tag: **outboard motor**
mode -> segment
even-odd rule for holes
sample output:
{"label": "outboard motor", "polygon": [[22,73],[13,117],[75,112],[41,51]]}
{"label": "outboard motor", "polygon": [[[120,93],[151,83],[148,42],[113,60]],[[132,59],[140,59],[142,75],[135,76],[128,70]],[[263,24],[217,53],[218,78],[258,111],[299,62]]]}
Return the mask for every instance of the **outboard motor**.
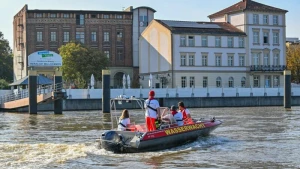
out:
{"label": "outboard motor", "polygon": [[99,146],[100,148],[104,148],[105,150],[112,151],[115,153],[117,153],[122,152],[123,148],[122,135],[119,134],[115,131],[105,131],[101,136]]}

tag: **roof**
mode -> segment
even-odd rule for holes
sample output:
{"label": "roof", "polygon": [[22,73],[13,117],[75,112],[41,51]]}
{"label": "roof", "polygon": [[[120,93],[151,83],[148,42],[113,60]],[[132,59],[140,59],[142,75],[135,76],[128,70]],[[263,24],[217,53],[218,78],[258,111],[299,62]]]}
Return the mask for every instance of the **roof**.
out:
{"label": "roof", "polygon": [[241,0],[241,1],[227,8],[213,14],[208,16],[209,18],[213,18],[223,16],[226,14],[243,11],[247,10],[250,11],[268,12],[283,13],[285,13],[289,11],[278,8],[270,6],[256,2],[252,0]]}
{"label": "roof", "polygon": [[150,7],[146,6],[138,6],[140,7],[136,7],[135,9],[144,8],[151,10],[154,12],[158,12],[156,10]]}
{"label": "roof", "polygon": [[[42,85],[54,84],[52,83],[54,82],[50,79],[42,75],[39,75],[37,80],[37,84]],[[10,84],[9,86],[13,86],[24,85],[28,85],[28,76],[25,77]]]}
{"label": "roof", "polygon": [[173,33],[178,34],[186,33],[191,34],[197,34],[218,35],[228,36],[226,35],[233,36],[246,36],[246,34],[242,31],[230,24],[225,22],[207,22],[187,21],[180,21],[166,20],[162,20],[154,19]]}
{"label": "roof", "polygon": [[58,10],[42,9],[31,9],[26,12],[31,13],[73,13],[90,14],[107,13],[119,13],[123,14],[127,13],[128,14],[133,12],[129,11],[104,11],[88,10]]}

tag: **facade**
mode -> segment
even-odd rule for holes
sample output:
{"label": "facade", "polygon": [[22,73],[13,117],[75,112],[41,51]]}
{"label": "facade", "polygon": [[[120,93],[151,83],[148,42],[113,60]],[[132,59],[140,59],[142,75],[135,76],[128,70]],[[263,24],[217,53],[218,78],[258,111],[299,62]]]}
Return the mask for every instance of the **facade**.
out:
{"label": "facade", "polygon": [[266,5],[250,0],[243,0],[235,4],[218,12],[208,16],[212,22],[227,22],[246,33],[247,35],[245,42],[246,50],[246,65],[250,67],[248,74],[250,78],[250,85],[254,87],[274,87],[283,86],[283,72],[286,68],[286,24],[285,15],[288,11]]}
{"label": "facade", "polygon": [[[129,74],[132,79],[138,79],[138,65],[136,65],[133,53],[133,37],[138,37],[138,32],[134,32],[135,29],[139,28],[139,19],[135,19],[139,15],[135,16],[136,11],[143,11],[149,9],[149,7],[141,7],[134,9],[131,7],[123,11],[94,11],[72,10],[29,10],[26,4],[14,17],[13,25],[14,33],[14,44],[13,48],[14,58],[14,79],[15,81],[27,76],[28,68],[27,60],[29,55],[34,52],[44,50],[50,50],[58,53],[58,48],[63,45],[71,41],[78,41],[90,47],[101,51],[109,58],[110,62],[109,68],[111,71],[111,87],[118,88],[122,87],[122,80],[123,74]],[[154,12],[149,12],[148,19],[151,20],[154,16]]]}
{"label": "facade", "polygon": [[244,44],[246,34],[240,30],[229,24],[224,22],[219,23],[205,22],[173,21],[167,20],[153,20],[147,28],[142,34],[140,40],[140,75],[141,77],[140,82],[144,88],[148,86],[149,72],[152,75],[153,87],[158,88],[173,87],[179,87],[183,88],[190,87],[232,87],[241,86],[246,87],[247,83],[246,51]]}
{"label": "facade", "polygon": [[283,86],[283,72],[286,68],[286,49],[285,44],[286,28],[285,15],[287,11],[285,10],[265,5],[251,0],[243,0],[214,14],[208,16],[211,22],[193,22],[154,20],[142,34],[140,44],[140,82],[143,87],[148,87],[149,74],[154,74],[153,83],[153,87],[193,87],[276,87]]}

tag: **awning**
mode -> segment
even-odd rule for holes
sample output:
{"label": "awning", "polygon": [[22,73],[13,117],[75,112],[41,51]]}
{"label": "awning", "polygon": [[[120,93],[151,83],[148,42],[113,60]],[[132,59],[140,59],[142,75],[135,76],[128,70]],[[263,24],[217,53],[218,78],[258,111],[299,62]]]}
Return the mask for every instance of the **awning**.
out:
{"label": "awning", "polygon": [[[37,78],[37,85],[46,85],[53,84],[53,81],[50,79],[42,75],[38,75]],[[28,76],[25,77],[10,84],[9,86],[15,86],[24,85],[28,85]]]}

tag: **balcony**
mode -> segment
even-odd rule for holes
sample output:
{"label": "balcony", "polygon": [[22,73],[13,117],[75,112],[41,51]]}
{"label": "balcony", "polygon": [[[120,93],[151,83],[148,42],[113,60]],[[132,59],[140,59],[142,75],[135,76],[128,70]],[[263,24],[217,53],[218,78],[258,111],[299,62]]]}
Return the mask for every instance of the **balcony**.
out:
{"label": "balcony", "polygon": [[250,67],[250,71],[271,71],[269,72],[283,71],[287,69],[286,65],[251,65]]}

